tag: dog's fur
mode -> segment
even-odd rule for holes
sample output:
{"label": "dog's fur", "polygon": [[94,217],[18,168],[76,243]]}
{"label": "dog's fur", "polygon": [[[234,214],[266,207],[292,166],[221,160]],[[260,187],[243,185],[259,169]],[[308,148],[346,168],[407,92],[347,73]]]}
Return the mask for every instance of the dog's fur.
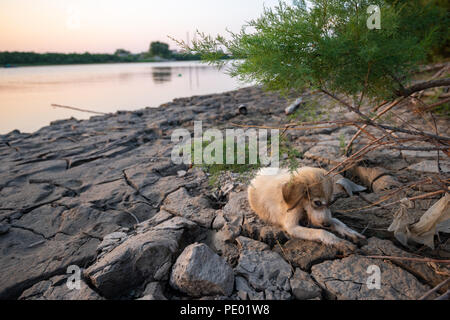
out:
{"label": "dog's fur", "polygon": [[332,217],[329,207],[331,203],[333,194],[333,180],[327,176],[325,170],[317,168],[303,167],[292,173],[286,170],[281,169],[274,175],[268,173],[267,169],[262,169],[252,181],[248,189],[248,197],[251,208],[255,211],[262,220],[281,227],[292,237],[301,239],[317,241],[340,248],[342,251],[355,250],[356,246],[347,241],[337,237],[332,233],[322,229],[309,228],[299,225],[300,222],[317,227],[326,227],[344,237],[349,237],[354,243],[366,238],[348,227],[340,221]]}

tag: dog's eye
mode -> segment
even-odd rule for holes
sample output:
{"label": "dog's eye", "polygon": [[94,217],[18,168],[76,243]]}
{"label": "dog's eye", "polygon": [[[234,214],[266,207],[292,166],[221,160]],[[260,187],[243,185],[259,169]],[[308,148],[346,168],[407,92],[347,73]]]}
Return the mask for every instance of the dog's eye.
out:
{"label": "dog's eye", "polygon": [[321,207],[323,205],[321,201],[314,201],[314,205],[317,207]]}

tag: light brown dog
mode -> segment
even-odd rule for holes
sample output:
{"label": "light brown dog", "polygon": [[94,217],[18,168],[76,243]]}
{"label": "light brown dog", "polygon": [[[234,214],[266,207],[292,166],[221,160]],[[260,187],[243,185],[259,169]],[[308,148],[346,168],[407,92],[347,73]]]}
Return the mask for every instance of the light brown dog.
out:
{"label": "light brown dog", "polygon": [[292,173],[286,170],[280,169],[274,174],[273,169],[262,169],[252,181],[248,189],[248,197],[251,208],[256,212],[261,219],[269,223],[279,226],[285,230],[291,237],[322,242],[327,245],[333,245],[344,251],[354,251],[357,247],[349,242],[336,236],[332,233],[322,229],[309,228],[299,225],[300,222],[317,227],[325,227],[355,242],[366,238],[340,221],[332,217],[329,207],[332,200],[334,183],[331,178],[325,175],[326,171],[318,168],[304,167]]}

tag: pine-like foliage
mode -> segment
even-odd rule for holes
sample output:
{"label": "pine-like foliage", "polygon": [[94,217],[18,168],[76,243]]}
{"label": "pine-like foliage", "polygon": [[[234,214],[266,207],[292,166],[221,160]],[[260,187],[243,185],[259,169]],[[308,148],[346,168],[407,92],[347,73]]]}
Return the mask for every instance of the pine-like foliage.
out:
{"label": "pine-like foliage", "polygon": [[[430,19],[443,19],[442,15],[434,17],[432,9],[425,17],[414,16],[410,6],[400,4],[396,1],[370,0],[314,0],[311,7],[306,7],[303,1],[295,1],[292,6],[282,2],[274,9],[266,8],[261,17],[251,21],[238,33],[229,32],[230,36],[227,40],[224,36],[213,37],[199,33],[200,39],[189,46],[180,42],[189,52],[200,54],[204,60],[220,66],[224,50],[237,59],[230,68],[231,75],[246,81],[262,84],[269,90],[301,90],[307,87],[341,93],[356,98],[363,92],[366,97],[377,98],[387,98],[403,86],[408,85],[411,73],[418,65],[426,60],[428,54],[440,37],[435,35],[439,30],[430,23]],[[370,14],[366,12],[369,5],[378,5],[381,11],[381,29],[369,29],[366,24]]]}

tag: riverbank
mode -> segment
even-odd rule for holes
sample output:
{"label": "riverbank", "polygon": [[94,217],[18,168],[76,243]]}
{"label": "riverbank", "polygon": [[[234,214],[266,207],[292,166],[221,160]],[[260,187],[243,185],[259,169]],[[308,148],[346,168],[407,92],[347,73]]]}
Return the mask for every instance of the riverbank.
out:
{"label": "riverbank", "polygon": [[[442,272],[437,272],[431,265],[418,262],[382,260],[366,257],[373,255],[417,257],[417,249],[402,247],[387,230],[393,219],[393,209],[380,206],[372,206],[367,210],[359,210],[387,194],[382,185],[374,192],[375,181],[368,181],[367,191],[359,195],[341,195],[331,208],[335,216],[370,239],[358,251],[345,257],[335,249],[313,242],[291,239],[279,229],[262,223],[250,209],[246,197],[246,186],[233,173],[220,176],[220,188],[210,188],[207,174],[199,168],[173,164],[171,160],[172,143],[171,135],[174,130],[184,128],[193,132],[193,121],[203,121],[204,128],[233,129],[234,124],[249,125],[279,126],[291,121],[283,114],[289,100],[276,94],[268,94],[255,86],[225,93],[176,99],[159,107],[92,117],[88,120],[69,119],[57,121],[29,135],[15,131],[0,137],[0,299],[198,299],[392,299],[417,299],[445,278],[444,265],[434,264]],[[341,139],[350,139],[355,132],[355,128],[337,127],[289,132],[287,138],[299,152],[298,160],[302,166],[318,166],[330,168],[341,155]],[[435,154],[424,152],[401,153],[392,150],[379,152],[364,160],[364,166],[385,168],[386,172],[377,182],[406,184],[426,174],[422,166],[414,169],[415,165],[435,158]],[[313,113],[314,119],[334,119],[354,117],[320,94],[306,94],[304,99],[322,107]],[[422,248],[419,255],[437,258],[450,257],[450,241],[444,236],[435,250]],[[372,290],[366,286],[367,270],[370,265],[378,265],[382,273],[380,290]],[[68,266],[82,268],[81,290],[69,290],[66,285]],[[419,218],[437,198],[417,201],[418,205],[408,212]],[[419,190],[413,188],[407,191],[407,196],[417,194]],[[240,113],[237,108],[245,104],[248,113]],[[365,140],[356,140],[356,147],[363,145]],[[362,177],[353,177],[354,182],[362,183]],[[206,258],[211,264],[201,264]]]}

